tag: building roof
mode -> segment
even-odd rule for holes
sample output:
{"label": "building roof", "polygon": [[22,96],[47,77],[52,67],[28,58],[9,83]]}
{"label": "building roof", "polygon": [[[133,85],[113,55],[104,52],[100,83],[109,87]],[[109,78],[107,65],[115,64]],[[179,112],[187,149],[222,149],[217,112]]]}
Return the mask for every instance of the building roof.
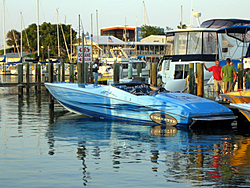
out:
{"label": "building roof", "polygon": [[[93,42],[100,45],[124,45],[124,41],[121,40],[113,36],[102,36],[96,37],[98,36],[93,36]],[[90,44],[91,40],[90,38],[87,43]],[[98,41],[99,38],[99,43]]]}
{"label": "building roof", "polygon": [[[113,26],[101,28],[102,31],[111,30],[120,29],[124,29],[125,27],[124,25],[116,25],[118,26]],[[130,30],[128,29],[135,30],[136,27],[134,26],[126,26],[126,30],[127,29]]]}

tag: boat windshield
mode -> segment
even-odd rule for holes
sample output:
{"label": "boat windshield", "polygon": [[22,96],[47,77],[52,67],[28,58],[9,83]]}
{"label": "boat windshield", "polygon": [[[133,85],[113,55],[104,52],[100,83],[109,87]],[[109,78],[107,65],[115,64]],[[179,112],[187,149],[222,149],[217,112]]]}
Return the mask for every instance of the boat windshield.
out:
{"label": "boat windshield", "polygon": [[208,54],[216,54],[217,50],[217,36],[216,32],[192,31],[188,31],[190,32],[178,32],[174,33],[171,35],[167,36],[167,55],[189,55]]}

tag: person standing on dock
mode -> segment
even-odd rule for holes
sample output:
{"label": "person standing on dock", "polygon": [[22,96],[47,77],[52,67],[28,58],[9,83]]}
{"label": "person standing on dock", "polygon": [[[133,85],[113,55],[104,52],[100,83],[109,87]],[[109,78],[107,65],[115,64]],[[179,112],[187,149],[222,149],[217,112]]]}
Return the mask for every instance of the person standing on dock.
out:
{"label": "person standing on dock", "polygon": [[230,65],[234,67],[236,73],[236,77],[234,74],[233,77],[233,82],[232,87],[232,91],[234,91],[235,85],[237,80],[236,79],[236,78],[237,74],[236,69],[233,62],[231,60]]}
{"label": "person standing on dock", "polygon": [[245,87],[246,89],[250,89],[250,70],[248,67],[245,74]]}
{"label": "person standing on dock", "polygon": [[219,60],[216,60],[215,65],[208,68],[206,67],[205,62],[203,62],[204,68],[210,72],[212,71],[213,72],[214,82],[214,89],[216,92],[216,99],[214,100],[219,101],[219,96],[222,85],[222,81],[221,72],[222,67],[219,64]]}
{"label": "person standing on dock", "polygon": [[231,58],[227,58],[226,61],[226,65],[222,67],[221,72],[221,76],[223,80],[224,93],[231,92],[233,85],[233,84],[236,80],[237,79],[236,70],[232,65],[230,65],[231,60],[229,59]]}
{"label": "person standing on dock", "polygon": [[93,65],[93,69],[92,70],[94,74],[94,81],[95,79],[94,83],[94,87],[97,87],[98,83],[98,77],[99,73],[98,72],[99,68],[99,64],[97,59]]}

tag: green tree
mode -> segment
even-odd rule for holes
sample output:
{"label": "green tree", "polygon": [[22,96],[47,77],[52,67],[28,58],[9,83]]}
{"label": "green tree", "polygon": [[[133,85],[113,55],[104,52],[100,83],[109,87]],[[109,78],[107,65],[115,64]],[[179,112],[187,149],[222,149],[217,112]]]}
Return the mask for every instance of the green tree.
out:
{"label": "green tree", "polygon": [[143,34],[142,35],[143,38],[147,37],[151,35],[162,35],[166,34],[162,31],[165,29],[156,26],[152,26],[144,25],[140,28],[143,30],[141,30]]}
{"label": "green tree", "polygon": [[187,27],[187,25],[186,24],[182,24],[182,22],[179,23],[181,24],[176,27],[179,29],[186,29]]}
{"label": "green tree", "polygon": [[17,31],[13,29],[7,33],[7,40],[6,42],[8,46],[13,46],[14,48],[14,53],[16,53],[17,44],[18,46],[20,43],[20,32]]}
{"label": "green tree", "polygon": [[[42,52],[46,55],[48,52],[48,48],[49,46],[51,56],[58,56],[58,48],[57,29],[57,25],[55,24],[47,23],[45,22],[39,26],[39,32],[40,36],[39,39],[40,47],[42,46],[43,47]],[[37,50],[37,25],[35,24],[31,24],[28,28],[22,31],[23,33],[23,47],[25,51],[30,52],[36,52]],[[67,46],[70,48],[70,25],[68,25],[62,24],[62,28],[59,24],[59,34],[60,54],[63,56],[67,56],[67,53],[63,35],[63,32],[64,33]],[[76,33],[72,28],[72,41],[74,42],[76,39]]]}

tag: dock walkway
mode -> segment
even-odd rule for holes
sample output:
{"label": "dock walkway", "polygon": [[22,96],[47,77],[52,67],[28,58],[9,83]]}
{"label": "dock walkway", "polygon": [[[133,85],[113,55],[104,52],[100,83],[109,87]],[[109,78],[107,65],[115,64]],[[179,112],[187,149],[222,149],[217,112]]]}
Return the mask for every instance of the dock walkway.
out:
{"label": "dock walkway", "polygon": [[[0,87],[17,87],[15,86],[22,87],[20,86],[26,87],[27,85],[27,83],[23,83],[21,84],[13,82],[9,83],[0,82]],[[31,82],[30,81],[29,86],[36,86],[39,84],[36,82]],[[44,82],[40,84],[42,85],[40,86],[44,86]]]}

